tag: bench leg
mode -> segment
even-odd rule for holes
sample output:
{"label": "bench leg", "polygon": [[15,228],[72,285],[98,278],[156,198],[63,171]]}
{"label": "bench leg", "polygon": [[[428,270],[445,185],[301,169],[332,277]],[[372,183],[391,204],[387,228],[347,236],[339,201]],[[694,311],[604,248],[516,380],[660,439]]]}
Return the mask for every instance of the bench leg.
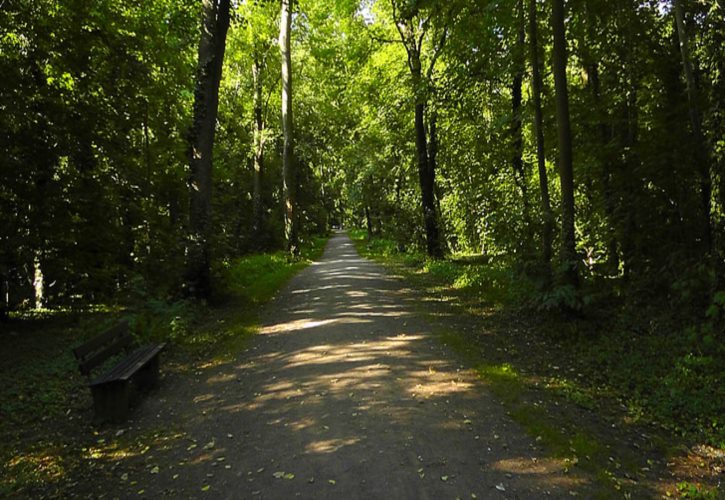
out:
{"label": "bench leg", "polygon": [[140,390],[144,390],[152,388],[158,385],[159,375],[159,354],[157,353],[134,377],[134,381],[136,385]]}
{"label": "bench leg", "polygon": [[129,407],[129,385],[127,381],[117,381],[91,387],[94,403],[96,418],[103,421],[108,421],[116,423],[122,422],[127,419]]}

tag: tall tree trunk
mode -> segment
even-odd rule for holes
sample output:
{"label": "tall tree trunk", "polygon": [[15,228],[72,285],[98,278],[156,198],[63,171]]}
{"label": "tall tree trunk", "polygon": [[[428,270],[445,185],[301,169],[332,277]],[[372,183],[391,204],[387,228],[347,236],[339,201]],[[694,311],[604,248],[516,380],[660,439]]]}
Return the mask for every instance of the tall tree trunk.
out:
{"label": "tall tree trunk", "polygon": [[674,9],[681,55],[687,87],[690,121],[695,144],[694,152],[700,180],[701,209],[703,213],[703,245],[708,252],[712,250],[711,207],[712,184],[710,175],[709,156],[703,134],[698,102],[698,91],[695,79],[692,61],[689,48],[689,39],[685,24],[682,0],[674,0]]}
{"label": "tall tree trunk", "polygon": [[253,232],[255,243],[260,251],[264,246],[262,242],[265,223],[264,219],[263,188],[264,164],[264,131],[265,125],[263,117],[262,89],[262,66],[258,49],[255,47],[254,57],[252,67],[252,71],[254,90],[253,96],[254,124],[253,179]]}
{"label": "tall tree trunk", "polygon": [[[410,18],[399,18],[396,12],[396,2],[392,0],[393,18],[408,56],[408,64],[412,78],[412,88],[414,95],[414,119],[415,139],[418,164],[419,181],[421,192],[421,205],[426,235],[426,244],[427,254],[434,258],[442,258],[443,250],[441,245],[436,207],[435,186],[435,163],[431,164],[428,147],[428,142],[425,120],[425,115],[428,99],[428,91],[427,84],[435,63],[436,55],[432,59],[427,75],[423,74],[421,62],[421,49],[425,35],[425,29],[417,34],[413,27],[415,21]],[[445,42],[445,30],[439,45],[439,51]]]}
{"label": "tall tree trunk", "polygon": [[282,62],[281,68],[282,86],[282,124],[284,140],[283,151],[283,187],[284,221],[285,235],[288,252],[294,256],[299,254],[297,205],[296,204],[297,182],[296,167],[294,153],[294,137],[292,107],[292,76],[290,43],[291,21],[291,0],[281,0],[281,10],[279,44]]}
{"label": "tall tree trunk", "polygon": [[534,107],[534,125],[537,149],[537,161],[541,198],[541,207],[543,216],[542,233],[542,258],[544,269],[545,286],[549,287],[551,280],[551,264],[554,224],[554,216],[551,206],[548,183],[548,176],[546,168],[545,150],[541,96],[543,83],[540,71],[537,26],[536,0],[529,0],[530,53],[532,72],[532,95]]}
{"label": "tall tree trunk", "polygon": [[442,250],[440,245],[437,216],[435,201],[435,172],[431,167],[429,160],[425,124],[425,102],[416,102],[415,107],[415,123],[416,145],[418,160],[419,183],[420,183],[422,207],[426,237],[427,254],[434,258],[442,258]]}
{"label": "tall tree trunk", "polygon": [[578,287],[577,260],[575,244],[575,217],[572,149],[566,70],[567,64],[567,58],[564,19],[564,0],[553,0],[552,19],[552,25],[554,42],[553,47],[553,71],[555,83],[556,107],[559,149],[559,174],[560,180],[562,221],[560,258],[564,271],[562,277],[565,284]]}
{"label": "tall tree trunk", "polygon": [[525,28],[524,5],[523,0],[518,0],[517,5],[518,26],[516,43],[513,49],[513,57],[514,71],[511,90],[512,96],[512,113],[511,130],[513,154],[512,159],[512,165],[514,173],[514,180],[520,190],[522,197],[525,240],[521,242],[523,249],[528,251],[530,247],[532,223],[531,225],[527,185],[527,177],[523,157],[522,112],[522,89],[525,61],[524,55],[525,47]]}
{"label": "tall tree trunk", "polygon": [[190,229],[187,252],[187,271],[186,280],[189,294],[199,298],[208,298],[211,292],[210,266],[211,199],[212,195],[212,156],[218,105],[218,91],[221,77],[227,31],[229,26],[230,0],[203,0],[201,38],[199,46],[192,128],[190,132],[190,215],[189,219]]}

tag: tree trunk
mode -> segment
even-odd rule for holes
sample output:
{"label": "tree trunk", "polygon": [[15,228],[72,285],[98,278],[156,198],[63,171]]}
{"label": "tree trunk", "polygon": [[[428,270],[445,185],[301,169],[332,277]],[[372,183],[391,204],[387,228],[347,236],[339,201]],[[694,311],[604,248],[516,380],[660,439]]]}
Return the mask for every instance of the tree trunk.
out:
{"label": "tree trunk", "polygon": [[264,219],[263,188],[264,164],[264,132],[265,124],[263,118],[262,87],[262,65],[260,62],[260,56],[256,47],[252,67],[252,71],[254,90],[253,97],[254,121],[253,182],[253,233],[255,244],[260,251],[264,246],[262,243],[265,223]]}
{"label": "tree trunk", "polygon": [[684,19],[684,9],[681,0],[674,0],[674,9],[684,73],[686,78],[690,119],[695,145],[694,152],[700,179],[701,209],[703,213],[703,245],[708,252],[712,250],[711,221],[711,204],[712,186],[710,174],[709,159],[707,148],[702,132],[701,118],[698,103],[698,90],[694,75],[693,66],[689,48],[689,40]]}
{"label": "tree trunk", "polygon": [[282,124],[284,140],[283,151],[283,192],[284,214],[284,226],[288,252],[294,256],[299,254],[297,205],[296,204],[297,182],[296,167],[294,153],[294,137],[292,107],[292,76],[290,43],[291,21],[291,0],[281,0],[281,12],[279,42],[282,63],[281,67],[282,89]]}
{"label": "tree trunk", "polygon": [[370,209],[368,205],[366,203],[365,208],[366,225],[367,231],[367,239],[368,241],[372,240],[373,234],[372,219],[371,221]]}
{"label": "tree trunk", "polygon": [[0,266],[0,322],[4,322],[9,320],[9,311],[10,307],[9,302],[9,281],[7,276],[3,269]]}
{"label": "tree trunk", "polygon": [[562,221],[560,258],[563,271],[563,283],[578,288],[577,260],[575,244],[575,216],[572,150],[567,83],[566,69],[567,65],[566,43],[564,21],[565,16],[563,0],[553,0],[552,19],[552,26],[554,42],[553,47],[553,71],[555,83],[556,110],[558,130],[559,154],[559,174],[560,180]]}
{"label": "tree trunk", "polygon": [[187,271],[186,280],[189,294],[199,298],[208,298],[211,292],[210,269],[211,198],[212,196],[212,156],[218,105],[218,91],[221,77],[227,31],[229,26],[230,0],[203,0],[203,15],[199,48],[192,128],[190,132],[190,229],[187,251]]}
{"label": "tree trunk", "polygon": [[543,216],[542,233],[542,258],[544,269],[545,286],[549,287],[551,280],[551,264],[554,224],[554,217],[551,205],[548,184],[548,176],[546,168],[545,151],[541,97],[543,83],[540,71],[537,26],[536,0],[529,0],[530,52],[532,71],[532,95],[534,107],[534,125],[537,149],[537,161],[541,198],[541,207]]}
{"label": "tree trunk", "polygon": [[426,235],[426,242],[427,254],[434,258],[442,258],[442,253],[439,238],[437,215],[435,201],[435,172],[430,166],[427,147],[427,140],[425,126],[425,104],[421,102],[415,103],[415,122],[416,144],[418,159],[418,168],[421,193],[422,208]]}
{"label": "tree trunk", "polygon": [[513,156],[512,161],[514,180],[520,190],[522,197],[524,228],[525,238],[521,245],[522,249],[526,251],[530,248],[531,236],[531,225],[527,186],[527,177],[523,157],[522,115],[521,111],[522,103],[522,87],[524,72],[525,28],[524,7],[523,0],[518,0],[517,4],[518,24],[516,44],[513,49],[513,56],[514,72],[512,82],[512,114],[511,129]]}
{"label": "tree trunk", "polygon": [[43,308],[45,298],[44,293],[44,275],[42,270],[40,258],[41,252],[37,251],[33,260],[33,281],[34,303],[34,307],[37,311]]}

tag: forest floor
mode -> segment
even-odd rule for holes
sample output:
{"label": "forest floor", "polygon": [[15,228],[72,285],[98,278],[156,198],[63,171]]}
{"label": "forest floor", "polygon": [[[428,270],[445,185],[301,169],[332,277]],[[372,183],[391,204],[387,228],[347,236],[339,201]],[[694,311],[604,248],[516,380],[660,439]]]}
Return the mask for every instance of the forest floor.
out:
{"label": "forest floor", "polygon": [[[201,356],[193,359],[173,355],[162,363],[162,386],[135,410],[132,420],[122,426],[88,426],[89,412],[68,411],[69,418],[55,423],[53,432],[63,436],[82,434],[74,441],[53,440],[54,450],[41,441],[31,450],[25,450],[9,466],[34,468],[46,480],[14,493],[24,496],[293,498],[431,498],[648,497],[695,494],[682,484],[714,481],[664,453],[661,435],[638,426],[623,426],[609,414],[617,412],[606,405],[588,409],[523,382],[524,376],[508,363],[519,356],[547,357],[538,344],[516,346],[502,342],[495,329],[483,332],[480,320],[446,301],[407,287],[406,282],[388,275],[382,267],[360,257],[345,234],[332,237],[323,258],[301,272],[264,308],[260,330],[224,356]],[[220,328],[234,329],[234,314],[227,311],[216,318]],[[521,324],[512,317],[508,329],[521,330]]]}

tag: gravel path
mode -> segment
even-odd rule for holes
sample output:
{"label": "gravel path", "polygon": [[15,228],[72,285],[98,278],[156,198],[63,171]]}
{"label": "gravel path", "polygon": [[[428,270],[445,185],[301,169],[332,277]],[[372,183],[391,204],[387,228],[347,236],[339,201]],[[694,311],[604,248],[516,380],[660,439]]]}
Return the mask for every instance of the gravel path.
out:
{"label": "gravel path", "polygon": [[323,258],[297,275],[264,310],[262,330],[234,362],[202,369],[191,376],[168,376],[158,394],[145,401],[130,433],[140,433],[159,425],[177,437],[158,442],[143,456],[121,458],[113,468],[113,477],[122,477],[116,492],[107,482],[104,490],[112,496],[126,495],[222,498],[381,498],[402,499],[567,497],[577,491],[585,495],[586,482],[562,471],[560,463],[544,457],[534,439],[524,433],[506,414],[502,406],[489,395],[470,370],[462,368],[454,355],[434,339],[429,324],[414,315],[408,302],[415,299],[377,265],[359,257],[347,235],[339,232],[330,240]]}

